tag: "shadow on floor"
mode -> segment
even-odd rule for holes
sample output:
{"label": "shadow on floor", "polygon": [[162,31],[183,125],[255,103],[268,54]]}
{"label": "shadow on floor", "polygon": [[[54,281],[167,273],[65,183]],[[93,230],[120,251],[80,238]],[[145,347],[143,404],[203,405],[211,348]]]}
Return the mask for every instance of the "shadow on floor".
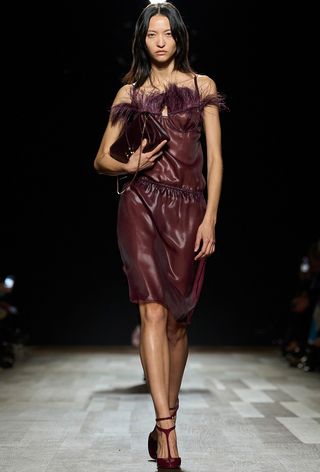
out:
{"label": "shadow on floor", "polygon": [[[143,384],[136,385],[129,387],[120,388],[116,388],[108,390],[98,390],[93,392],[92,396],[96,396],[112,394],[143,394],[150,393],[147,384],[143,382]],[[179,394],[193,394],[197,393],[202,394],[208,394],[212,395],[212,392],[208,389],[193,388],[189,389],[181,389]]]}

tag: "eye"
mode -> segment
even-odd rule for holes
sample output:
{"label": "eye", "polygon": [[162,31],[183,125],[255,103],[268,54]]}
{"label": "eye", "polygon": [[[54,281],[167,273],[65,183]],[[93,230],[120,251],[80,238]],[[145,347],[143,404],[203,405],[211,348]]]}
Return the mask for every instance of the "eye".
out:
{"label": "eye", "polygon": [[153,33],[149,33],[148,32],[147,37],[153,37],[156,35]]}

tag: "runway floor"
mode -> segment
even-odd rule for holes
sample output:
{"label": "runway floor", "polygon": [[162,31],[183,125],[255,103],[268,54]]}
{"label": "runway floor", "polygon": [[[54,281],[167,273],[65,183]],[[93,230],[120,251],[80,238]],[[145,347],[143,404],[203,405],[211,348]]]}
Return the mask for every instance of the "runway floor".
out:
{"label": "runway floor", "polygon": [[[154,425],[154,411],[143,377],[138,351],[130,347],[49,347],[29,346],[26,354],[10,369],[0,369],[0,471],[6,472],[156,472],[156,463],[147,455],[147,435]],[[183,472],[320,472],[320,373],[306,372],[289,366],[277,348],[191,348],[181,391],[177,425],[177,432]]]}

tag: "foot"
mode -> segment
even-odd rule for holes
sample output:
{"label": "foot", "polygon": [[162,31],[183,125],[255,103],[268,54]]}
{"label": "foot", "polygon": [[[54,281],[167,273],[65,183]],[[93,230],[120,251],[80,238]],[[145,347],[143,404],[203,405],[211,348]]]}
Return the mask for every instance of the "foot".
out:
{"label": "foot", "polygon": [[[175,426],[176,422],[176,418],[177,418],[176,414],[179,407],[179,399],[178,399],[175,404],[175,407],[171,407],[169,408],[170,412],[170,415],[172,415],[173,423]],[[150,433],[151,437],[155,440],[157,441],[158,436],[158,432],[155,425],[155,427],[154,430]]]}
{"label": "foot", "polygon": [[[167,443],[166,435],[164,432],[157,430],[156,434],[157,434],[158,443],[157,454],[157,458],[162,458],[166,459],[169,457],[169,453]],[[178,458],[179,456],[177,445],[177,441],[176,434],[175,430],[172,430],[168,437],[169,440],[170,454],[172,458]],[[174,426],[174,419],[166,420],[158,421],[157,425],[162,428],[170,428]]]}

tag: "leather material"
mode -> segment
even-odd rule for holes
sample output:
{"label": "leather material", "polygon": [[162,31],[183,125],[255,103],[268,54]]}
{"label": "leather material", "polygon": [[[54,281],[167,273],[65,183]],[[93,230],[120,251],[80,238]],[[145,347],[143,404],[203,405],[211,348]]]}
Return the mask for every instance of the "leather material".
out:
{"label": "leather material", "polygon": [[[157,425],[156,427],[157,429],[158,430],[166,435],[167,448],[168,452],[168,457],[166,458],[158,458],[157,456],[157,463],[158,467],[165,469],[168,469],[179,468],[181,464],[181,458],[179,457],[173,458],[171,455],[171,450],[169,442],[169,435],[174,429],[175,431],[175,424],[173,427],[169,428],[163,428]],[[160,421],[162,419],[156,419],[156,421]]]}
{"label": "leather material", "polygon": [[118,244],[123,265],[123,270],[127,277],[129,288],[129,297],[132,303],[157,301],[167,307],[177,321],[190,323],[199,297],[204,278],[204,272],[207,259],[194,260],[194,247],[197,231],[205,215],[206,203],[204,196],[191,193],[185,193],[145,181],[139,176],[134,185],[130,186],[120,198],[118,206],[117,231]]}
{"label": "leather material", "polygon": [[[153,431],[149,434],[148,441],[148,450],[149,454],[152,459],[156,459],[157,457],[157,439],[155,439],[152,435],[156,430],[156,426]],[[174,419],[177,415],[177,412],[179,408],[179,399],[178,397],[175,407],[170,407],[169,410],[173,411],[173,413],[170,418]]]}
{"label": "leather material", "polygon": [[170,141],[169,135],[154,116],[146,112],[136,114],[135,118],[123,127],[123,131],[118,139],[111,145],[109,153],[116,160],[126,163],[130,157],[139,147],[143,139],[146,138],[147,142],[143,152],[148,152],[152,150],[164,140]]}
{"label": "leather material", "polygon": [[152,437],[151,433],[150,432],[148,439],[148,450],[149,454],[152,459],[156,460],[157,456],[157,440]]}
{"label": "leather material", "polygon": [[[156,301],[166,307],[177,321],[185,325],[191,324],[193,314],[202,289],[207,258],[194,261],[194,248],[197,232],[206,212],[206,200],[204,194],[206,183],[202,170],[203,166],[203,152],[200,140],[202,128],[202,115],[203,105],[217,105],[216,97],[202,99],[196,90],[181,91],[181,87],[171,86],[167,91],[144,95],[138,91],[134,91],[132,104],[121,104],[114,112],[113,118],[123,116],[131,110],[152,110],[171,138],[161,155],[152,167],[141,171],[133,184],[129,186],[119,199],[117,225],[117,239],[123,267],[128,283],[130,301],[136,303]],[[162,116],[163,106],[167,106],[168,116]],[[183,101],[186,96],[189,101]]]}
{"label": "leather material", "polygon": [[[156,459],[157,457],[157,453],[158,443],[157,439],[154,439],[151,435],[155,430],[156,432],[156,426],[153,431],[149,434],[148,441],[148,448],[149,454],[152,459]],[[173,412],[170,418],[175,418],[179,409],[179,397],[176,402],[176,406],[169,407],[169,410],[173,410]]]}
{"label": "leather material", "polygon": [[157,466],[162,469],[176,469],[180,468],[181,462],[181,458],[157,458]]}

